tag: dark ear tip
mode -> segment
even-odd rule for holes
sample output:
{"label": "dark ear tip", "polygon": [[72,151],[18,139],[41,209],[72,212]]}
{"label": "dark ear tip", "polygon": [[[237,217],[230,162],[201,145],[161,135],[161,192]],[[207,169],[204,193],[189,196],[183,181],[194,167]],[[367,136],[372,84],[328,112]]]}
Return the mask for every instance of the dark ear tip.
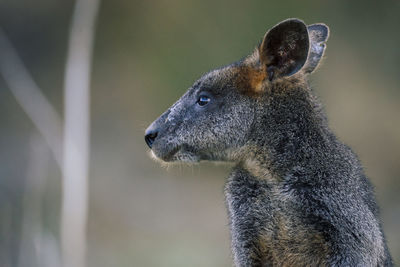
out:
{"label": "dark ear tip", "polygon": [[284,20],[277,24],[268,31],[264,37],[264,38],[268,35],[273,36],[277,34],[283,30],[287,32],[291,30],[300,34],[303,34],[308,35],[308,30],[307,26],[302,20],[295,18],[292,18]]}
{"label": "dark ear tip", "polygon": [[304,21],[300,20],[302,19],[294,18],[289,18],[287,19],[282,21],[278,24],[288,22],[300,23],[305,24]]}
{"label": "dark ear tip", "polygon": [[296,26],[300,28],[307,28],[306,24],[301,20],[297,18],[290,18],[285,20],[284,20],[279,23],[275,26],[272,28],[275,28],[277,26],[281,26],[286,25],[284,24]]}
{"label": "dark ear tip", "polygon": [[268,31],[266,33],[264,36],[264,40],[268,34],[272,34],[283,29],[294,29],[295,31],[302,32],[307,32],[307,26],[302,20],[295,18],[290,18],[280,22],[274,26]]}

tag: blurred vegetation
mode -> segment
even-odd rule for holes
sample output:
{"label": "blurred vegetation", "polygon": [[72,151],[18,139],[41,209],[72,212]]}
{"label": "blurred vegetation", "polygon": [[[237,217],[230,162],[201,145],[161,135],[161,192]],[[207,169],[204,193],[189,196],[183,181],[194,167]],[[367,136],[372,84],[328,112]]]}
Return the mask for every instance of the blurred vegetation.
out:
{"label": "blurred vegetation", "polygon": [[[224,205],[223,186],[230,167],[205,163],[191,167],[183,166],[164,169],[149,159],[143,139],[144,129],[171,104],[203,73],[211,69],[237,60],[251,52],[267,29],[283,19],[296,16],[308,23],[324,22],[330,26],[331,33],[324,65],[312,77],[313,88],[322,99],[335,132],[358,153],[376,189],[385,230],[391,251],[396,261],[400,264],[400,233],[398,229],[400,221],[400,122],[400,51],[398,47],[400,40],[400,2],[396,0],[374,1],[267,1],[263,0],[255,1],[191,1],[177,0],[131,1],[102,1],[94,51],[94,68],[92,76],[90,198],[88,234],[88,266],[231,266],[228,224]],[[59,218],[61,186],[59,169],[49,154],[45,144],[0,77],[0,266],[40,266],[34,229],[29,230],[30,218],[37,220],[48,244],[40,248],[50,258],[58,253]],[[69,22],[74,1],[35,0],[0,0],[0,24],[14,45],[36,81],[59,112],[62,113],[63,82]],[[33,174],[31,167],[33,163],[41,165],[40,171]],[[36,217],[29,213],[33,207],[39,212]],[[32,147],[42,147],[38,152]]]}

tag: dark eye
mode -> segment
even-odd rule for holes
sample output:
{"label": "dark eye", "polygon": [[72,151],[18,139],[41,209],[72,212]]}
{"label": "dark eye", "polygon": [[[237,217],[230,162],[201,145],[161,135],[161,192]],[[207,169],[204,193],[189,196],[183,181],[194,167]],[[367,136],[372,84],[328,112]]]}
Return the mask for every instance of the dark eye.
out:
{"label": "dark eye", "polygon": [[198,105],[200,106],[204,106],[209,103],[211,99],[209,98],[211,97],[206,96],[202,95],[204,96],[200,96],[197,102]]}

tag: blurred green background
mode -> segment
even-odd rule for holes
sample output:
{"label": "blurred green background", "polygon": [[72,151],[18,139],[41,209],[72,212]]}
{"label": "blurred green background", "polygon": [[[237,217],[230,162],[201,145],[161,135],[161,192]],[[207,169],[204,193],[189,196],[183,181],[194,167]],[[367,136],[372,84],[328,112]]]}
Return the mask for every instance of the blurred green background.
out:
{"label": "blurred green background", "polygon": [[[232,266],[228,225],[224,203],[223,188],[230,166],[205,163],[193,166],[177,166],[166,169],[150,159],[143,138],[144,129],[179,97],[197,78],[210,69],[233,62],[250,53],[269,27],[288,17],[302,18],[308,24],[323,22],[330,26],[331,33],[324,63],[311,79],[311,83],[324,104],[332,127],[339,137],[356,151],[376,189],[386,236],[394,259],[400,263],[400,92],[400,1],[345,1],[214,1],[210,0],[196,1],[174,0],[131,1],[116,0],[101,2],[95,41],[91,93],[91,129],[90,194],[88,229],[88,266]],[[45,266],[57,266],[59,255],[59,228],[61,185],[60,171],[34,126],[18,104],[0,75],[0,266]],[[0,24],[45,95],[62,115],[63,109],[63,79],[70,22],[74,1],[46,0],[0,0]],[[41,180],[32,182],[32,168]],[[32,155],[33,142],[39,149]]]}

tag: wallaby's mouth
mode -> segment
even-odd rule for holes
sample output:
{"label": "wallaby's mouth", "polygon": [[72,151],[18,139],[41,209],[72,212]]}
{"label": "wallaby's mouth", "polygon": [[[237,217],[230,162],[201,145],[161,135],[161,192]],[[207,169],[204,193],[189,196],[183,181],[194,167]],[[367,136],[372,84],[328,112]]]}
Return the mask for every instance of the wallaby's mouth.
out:
{"label": "wallaby's mouth", "polygon": [[170,145],[169,147],[165,146],[159,149],[157,146],[153,147],[152,152],[153,156],[158,160],[160,160],[164,162],[190,162],[192,163],[200,161],[200,158],[195,154],[193,150],[189,145],[184,144],[182,145],[176,145],[171,147]]}
{"label": "wallaby's mouth", "polygon": [[175,146],[177,147],[174,147],[162,157],[162,161],[163,160],[167,162],[174,161],[174,157],[180,149],[180,146]]}

